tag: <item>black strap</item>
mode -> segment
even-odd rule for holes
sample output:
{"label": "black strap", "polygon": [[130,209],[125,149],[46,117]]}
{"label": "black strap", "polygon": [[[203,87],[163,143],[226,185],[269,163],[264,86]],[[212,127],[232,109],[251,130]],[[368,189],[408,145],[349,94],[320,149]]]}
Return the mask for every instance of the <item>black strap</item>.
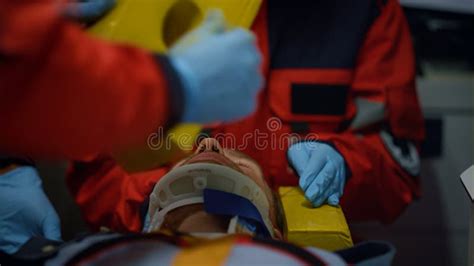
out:
{"label": "black strap", "polygon": [[62,243],[62,242],[47,239],[40,237],[34,237],[29,240],[15,253],[10,255],[1,251],[0,252],[0,265],[43,265],[46,260],[56,255],[58,248]]}
{"label": "black strap", "polygon": [[377,242],[367,242],[359,244],[353,247],[337,251],[335,252],[344,259],[347,263],[352,264],[357,264],[368,260],[380,258],[384,256],[390,256],[390,253],[393,252],[393,248],[387,243],[381,242]]}
{"label": "black strap", "polygon": [[129,244],[133,242],[143,241],[150,240],[158,240],[173,244],[179,246],[180,240],[170,235],[166,235],[157,233],[145,234],[139,234],[132,233],[118,237],[101,241],[93,244],[84,250],[74,255],[65,265],[76,265],[101,252],[105,251],[109,248],[114,246],[118,244],[125,243]]}

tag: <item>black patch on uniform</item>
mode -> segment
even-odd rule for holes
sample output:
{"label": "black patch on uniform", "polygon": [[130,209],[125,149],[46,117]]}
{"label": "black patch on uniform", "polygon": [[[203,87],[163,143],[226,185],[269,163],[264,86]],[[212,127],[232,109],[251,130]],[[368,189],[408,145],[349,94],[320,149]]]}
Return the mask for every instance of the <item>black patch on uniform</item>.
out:
{"label": "black patch on uniform", "polygon": [[362,0],[355,2],[351,0],[337,0],[325,1],[303,0],[284,1],[280,0],[270,0],[268,6],[268,24],[271,65],[272,69],[285,68],[350,68],[354,67],[357,55],[368,29],[374,20],[379,14],[379,9],[375,0]]}
{"label": "black patch on uniform", "polygon": [[291,128],[291,132],[295,133],[304,134],[309,132],[310,130],[310,128],[309,123],[305,122],[291,122],[290,126]]}
{"label": "black patch on uniform", "polygon": [[344,85],[334,85],[312,84],[292,84],[291,91],[291,109],[292,113],[297,114],[322,115],[344,115],[346,111],[346,102],[348,90],[348,86]]}

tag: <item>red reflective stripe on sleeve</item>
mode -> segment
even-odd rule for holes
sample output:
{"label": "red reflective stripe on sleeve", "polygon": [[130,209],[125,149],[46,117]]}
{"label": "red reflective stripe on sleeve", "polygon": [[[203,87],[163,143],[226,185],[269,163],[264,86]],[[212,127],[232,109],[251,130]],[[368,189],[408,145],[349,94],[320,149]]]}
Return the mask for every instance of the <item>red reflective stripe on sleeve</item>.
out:
{"label": "red reflective stripe on sleeve", "polygon": [[387,106],[387,121],[393,134],[397,137],[421,141],[424,136],[423,119],[415,86],[415,64],[413,47],[407,21],[397,0],[388,0],[385,6],[381,9],[381,13],[368,31],[363,44],[358,55],[354,78],[352,85],[355,97],[362,97],[368,100],[382,102]]}
{"label": "red reflective stripe on sleeve", "polygon": [[386,149],[382,141],[378,132],[360,136],[348,133],[322,135],[320,139],[332,142],[344,158],[351,171],[351,175],[347,180],[343,195],[341,199],[341,205],[348,220],[352,222],[357,221],[377,220],[387,223],[393,222],[415,198],[420,195],[420,188],[419,177],[414,177],[410,175],[399,166],[393,159]]}

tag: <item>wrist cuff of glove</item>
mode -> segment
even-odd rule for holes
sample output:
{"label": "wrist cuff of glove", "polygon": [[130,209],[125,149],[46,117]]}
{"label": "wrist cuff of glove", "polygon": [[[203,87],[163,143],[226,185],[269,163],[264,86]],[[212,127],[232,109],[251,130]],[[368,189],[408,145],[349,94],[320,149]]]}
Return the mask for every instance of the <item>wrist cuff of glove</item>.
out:
{"label": "wrist cuff of glove", "polygon": [[347,184],[347,180],[352,176],[351,168],[350,170],[348,163],[347,165],[347,161],[344,157],[344,156],[338,149],[334,144],[333,142],[329,141],[316,141],[318,142],[326,144],[332,147],[335,151],[339,153],[340,155],[344,160],[344,164],[346,176],[345,181]]}
{"label": "wrist cuff of glove", "polygon": [[336,151],[337,151],[344,160],[344,164],[346,176],[345,182],[347,183],[348,179],[352,176],[351,168],[350,170],[348,163],[347,165],[347,161],[344,157],[344,156],[338,149],[334,144],[333,142],[329,141],[323,141],[319,140],[315,142],[317,142],[326,144],[330,146]]}
{"label": "wrist cuff of glove", "polygon": [[18,157],[4,156],[0,155],[0,169],[6,168],[7,167],[11,165],[28,166],[35,166],[35,164],[33,160],[31,158],[27,157]]}
{"label": "wrist cuff of glove", "polygon": [[185,61],[182,60],[178,57],[171,57],[170,61],[180,75],[183,86],[184,109],[183,111],[182,120],[186,122],[191,122],[196,120],[197,102],[198,97],[197,93],[199,88],[199,84],[194,72]]}
{"label": "wrist cuff of glove", "polygon": [[166,127],[168,128],[181,121],[183,116],[184,104],[185,86],[181,76],[176,68],[169,58],[165,56],[159,55],[155,55],[155,58],[161,67],[168,85],[169,98],[170,110],[170,115]]}
{"label": "wrist cuff of glove", "polygon": [[93,0],[95,1],[83,2],[71,2],[65,3],[65,6],[63,10],[63,13],[65,17],[76,20],[80,22],[91,23],[96,21],[103,16],[110,10],[114,7],[116,0]]}

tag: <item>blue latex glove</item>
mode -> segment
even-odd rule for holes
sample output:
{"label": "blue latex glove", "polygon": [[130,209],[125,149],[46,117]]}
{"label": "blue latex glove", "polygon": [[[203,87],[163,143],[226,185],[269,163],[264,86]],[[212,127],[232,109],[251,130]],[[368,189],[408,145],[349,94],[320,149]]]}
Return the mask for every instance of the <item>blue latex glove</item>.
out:
{"label": "blue latex glove", "polygon": [[292,145],[288,151],[288,159],[300,177],[299,181],[299,185],[304,192],[305,196],[312,204],[315,208],[326,202],[331,205],[335,206],[339,204],[339,198],[342,196],[345,183],[346,175],[345,163],[343,157],[333,148],[328,144],[312,141],[310,142],[300,142]]}
{"label": "blue latex glove", "polygon": [[89,0],[81,1],[77,0],[79,1],[66,2],[63,11],[64,15],[69,18],[82,22],[89,23],[87,22],[92,22],[98,19],[110,10],[115,6],[116,2],[115,0]]}
{"label": "blue latex glove", "polygon": [[258,90],[262,85],[262,77],[260,73],[261,56],[257,49],[255,36],[249,31],[239,28],[227,32],[224,18],[220,12],[210,12],[202,25],[182,38],[170,51],[170,58],[173,65],[181,77],[184,87],[184,110],[182,122],[190,122],[205,123],[219,121],[232,121],[247,116],[255,110]]}
{"label": "blue latex glove", "polygon": [[60,240],[61,238],[59,218],[47,197],[44,193],[41,186],[42,182],[37,172],[33,167],[26,166],[17,168],[0,176],[0,250],[10,254],[15,252],[26,242],[33,236],[41,236],[53,240]]}

